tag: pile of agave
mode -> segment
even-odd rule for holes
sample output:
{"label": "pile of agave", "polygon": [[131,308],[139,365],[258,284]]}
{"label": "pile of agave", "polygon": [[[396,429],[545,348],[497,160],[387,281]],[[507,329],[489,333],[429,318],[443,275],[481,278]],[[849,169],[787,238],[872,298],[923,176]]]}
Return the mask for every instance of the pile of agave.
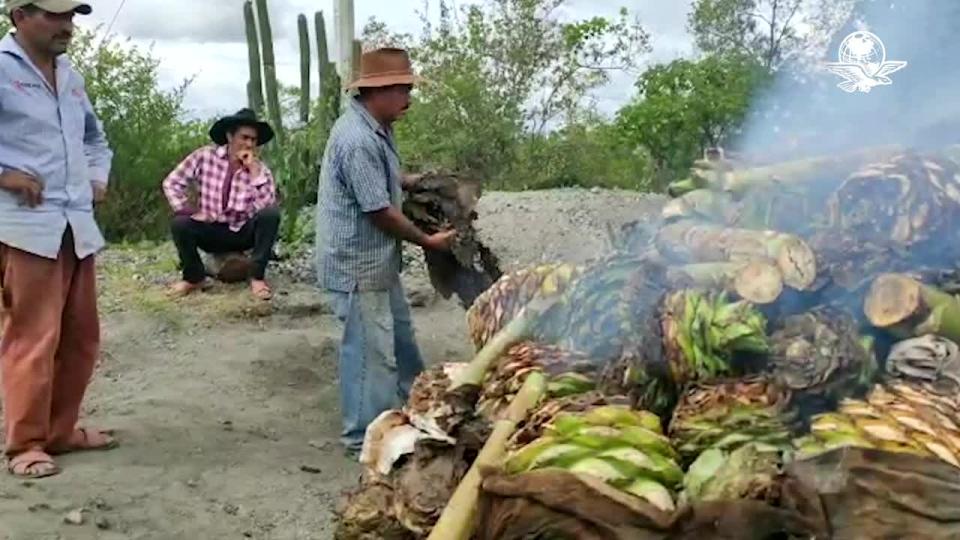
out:
{"label": "pile of agave", "polygon": [[[721,227],[703,229],[726,243],[711,255],[732,257],[718,266],[684,267],[681,282],[673,270],[692,261],[672,261],[636,250],[637,242],[583,266],[555,262],[502,275],[467,311],[468,332],[478,351],[473,362],[422,375],[415,385],[418,405],[385,415],[368,430],[367,469],[376,471],[350,499],[359,502],[341,513],[339,539],[372,537],[350,531],[350,515],[376,516],[383,521],[364,529],[397,538],[468,538],[479,499],[485,496],[479,473],[518,477],[544,471],[559,471],[599,481],[667,516],[680,516],[700,503],[739,500],[780,507],[789,465],[847,448],[911,455],[960,470],[960,300],[915,277],[880,275],[871,290],[851,291],[861,302],[834,309],[809,270],[825,261],[806,256],[812,253],[799,237],[743,232],[725,236]],[[466,460],[454,469],[462,480],[442,513],[434,505],[413,519],[394,510],[356,507],[373,504],[389,484],[395,510],[416,506],[402,500],[413,462],[426,471],[432,455]],[[753,302],[737,291],[753,291],[738,273],[735,288],[724,274],[741,272],[744,263],[763,263],[777,278],[777,302]],[[546,380],[532,401],[517,406],[534,373]],[[697,264],[714,265],[693,248],[687,250]],[[939,197],[944,216],[951,212],[949,197]],[[458,451],[425,452],[441,444]],[[751,259],[773,253],[774,261]],[[710,279],[697,283],[705,267]],[[780,247],[763,246],[767,238]],[[696,245],[710,247],[702,236]]]}

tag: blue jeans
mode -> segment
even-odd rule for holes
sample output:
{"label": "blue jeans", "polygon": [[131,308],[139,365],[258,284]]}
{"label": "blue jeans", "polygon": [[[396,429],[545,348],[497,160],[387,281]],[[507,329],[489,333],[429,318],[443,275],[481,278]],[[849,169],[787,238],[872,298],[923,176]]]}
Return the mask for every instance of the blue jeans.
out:
{"label": "blue jeans", "polygon": [[416,341],[409,307],[402,287],[399,282],[389,290],[344,292],[328,291],[335,314],[344,326],[339,356],[339,378],[342,424],[341,442],[349,450],[360,450],[367,425],[384,411],[398,407],[405,403],[414,379],[425,367]]}

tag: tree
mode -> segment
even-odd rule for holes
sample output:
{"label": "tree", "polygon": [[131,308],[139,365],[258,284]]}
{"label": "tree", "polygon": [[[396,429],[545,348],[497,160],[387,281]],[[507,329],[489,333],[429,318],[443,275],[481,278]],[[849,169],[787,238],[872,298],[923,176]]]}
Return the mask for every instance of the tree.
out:
{"label": "tree", "polygon": [[800,0],[697,0],[688,18],[689,26],[699,49],[706,52],[748,54],[755,55],[767,69],[775,69],[792,54],[796,51],[801,39],[794,25],[804,1]]}
{"label": "tree", "polygon": [[638,97],[619,112],[617,122],[621,132],[627,139],[646,148],[652,156],[663,181],[682,172],[708,147],[720,146],[739,133],[739,129],[749,110],[752,97],[771,79],[767,70],[752,57],[730,53],[726,55],[714,54],[699,60],[677,60],[665,65],[654,66],[644,73],[637,82]]}
{"label": "tree", "polygon": [[[172,90],[162,90],[159,85],[158,70],[159,62],[151,53],[88,30],[78,29],[68,54],[80,74],[84,77],[87,92],[100,119],[114,153],[108,201],[96,211],[107,238],[113,240],[165,236],[168,229],[169,210],[160,189],[160,182],[182,157],[206,140],[206,123],[188,122],[183,119],[183,97],[189,81]],[[10,29],[9,19],[3,17],[0,21],[0,33],[5,35]]]}
{"label": "tree", "polygon": [[611,71],[631,68],[649,48],[647,32],[622,9],[617,19],[594,18],[577,22],[561,22],[558,13],[565,0],[493,0],[463,7],[457,15],[445,0],[440,2],[439,23],[435,26],[424,17],[422,34],[417,38],[391,34],[385,25],[374,20],[366,25],[364,42],[407,46],[419,72],[430,82],[417,89],[414,106],[397,129],[403,154],[414,167],[434,165],[470,170],[484,178],[498,178],[506,174],[516,156],[517,146],[532,137],[541,136],[583,108],[586,94],[608,81]]}

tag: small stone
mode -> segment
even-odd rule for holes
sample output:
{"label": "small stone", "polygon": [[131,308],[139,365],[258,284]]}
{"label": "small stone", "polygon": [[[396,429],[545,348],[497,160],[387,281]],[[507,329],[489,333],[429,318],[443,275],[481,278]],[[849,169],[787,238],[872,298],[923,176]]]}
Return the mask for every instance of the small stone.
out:
{"label": "small stone", "polygon": [[45,503],[39,503],[28,506],[28,511],[32,512],[36,512],[41,511],[50,510],[50,506]]}
{"label": "small stone", "polygon": [[312,440],[308,442],[309,446],[310,446],[319,450],[328,450],[331,444],[329,441]]}
{"label": "small stone", "polygon": [[102,516],[98,516],[95,520],[95,524],[98,529],[103,530],[108,530],[113,526],[108,519]]}
{"label": "small stone", "polygon": [[191,488],[195,488],[198,487],[198,482],[195,480],[191,479],[186,481],[186,485]]}
{"label": "small stone", "polygon": [[71,511],[64,516],[64,522],[68,524],[75,525],[82,525],[85,521],[82,509],[77,509]]}
{"label": "small stone", "polygon": [[319,468],[307,465],[301,465],[300,468],[301,471],[313,474],[319,474],[323,471]]}
{"label": "small stone", "polygon": [[113,509],[110,505],[101,498],[97,497],[92,501],[92,505],[95,509],[103,511],[107,511]]}
{"label": "small stone", "polygon": [[226,503],[223,507],[224,512],[230,515],[237,515],[239,511],[239,507],[236,505],[230,503]]}

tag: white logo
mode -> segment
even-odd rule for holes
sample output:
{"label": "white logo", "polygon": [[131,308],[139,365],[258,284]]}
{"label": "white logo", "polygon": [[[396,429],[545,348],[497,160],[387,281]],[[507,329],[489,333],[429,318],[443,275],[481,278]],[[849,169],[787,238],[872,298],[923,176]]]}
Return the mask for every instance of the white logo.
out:
{"label": "white logo", "polygon": [[842,42],[839,49],[839,62],[826,63],[827,70],[844,78],[844,81],[838,84],[839,88],[849,93],[857,91],[868,93],[875,86],[892,84],[892,80],[887,76],[907,66],[907,61],[886,61],[886,52],[883,42],[873,33],[866,31],[855,31],[847,36]]}

